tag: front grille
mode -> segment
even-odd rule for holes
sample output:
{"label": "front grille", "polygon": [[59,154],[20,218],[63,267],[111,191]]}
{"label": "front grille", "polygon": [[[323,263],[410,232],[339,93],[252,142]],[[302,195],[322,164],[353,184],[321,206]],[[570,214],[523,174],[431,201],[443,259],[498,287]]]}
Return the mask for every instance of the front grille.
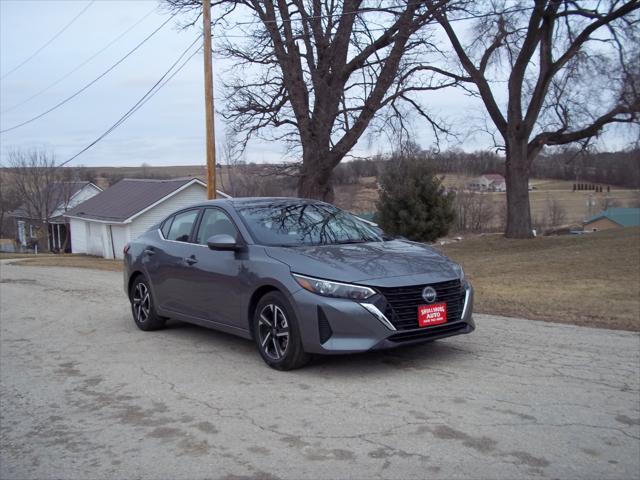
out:
{"label": "front grille", "polygon": [[422,340],[434,337],[439,337],[448,335],[452,335],[461,330],[465,330],[469,326],[465,323],[461,322],[450,324],[444,324],[428,328],[418,330],[404,331],[390,336],[388,340],[395,342],[407,342],[417,340]]}
{"label": "front grille", "polygon": [[[388,300],[384,313],[397,330],[406,330],[419,328],[418,319],[418,306],[426,304],[422,296],[422,291],[428,285],[417,285],[417,286],[378,288],[379,292]],[[437,295],[435,303],[447,302],[447,323],[460,320],[463,312],[465,292],[460,279],[451,281],[428,284],[436,290]]]}

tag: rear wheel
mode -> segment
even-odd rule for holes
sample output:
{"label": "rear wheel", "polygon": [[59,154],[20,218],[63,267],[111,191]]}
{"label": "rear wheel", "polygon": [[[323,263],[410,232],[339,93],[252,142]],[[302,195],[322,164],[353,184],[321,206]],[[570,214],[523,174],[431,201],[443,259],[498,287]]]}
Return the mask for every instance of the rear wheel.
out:
{"label": "rear wheel", "polygon": [[157,315],[155,310],[150,288],[147,281],[142,275],[135,279],[131,288],[130,297],[133,317],[136,324],[142,331],[150,331],[159,329],[164,327],[166,319]]}
{"label": "rear wheel", "polygon": [[270,367],[280,370],[289,370],[302,367],[309,361],[310,357],[303,349],[300,332],[297,320],[285,297],[280,292],[269,292],[259,301],[253,318],[254,337],[259,351],[263,359]]}

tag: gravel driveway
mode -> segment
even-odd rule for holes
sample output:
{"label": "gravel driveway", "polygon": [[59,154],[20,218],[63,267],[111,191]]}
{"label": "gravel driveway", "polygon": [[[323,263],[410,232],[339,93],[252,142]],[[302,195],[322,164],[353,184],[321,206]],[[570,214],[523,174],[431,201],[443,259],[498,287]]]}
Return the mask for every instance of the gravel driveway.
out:
{"label": "gravel driveway", "polygon": [[250,341],[176,322],[161,332],[143,333],[133,325],[118,273],[64,268],[43,268],[2,264],[0,278],[0,402],[0,476],[4,478],[223,478],[227,479],[420,478],[637,478],[640,474],[640,339],[638,334],[477,315],[478,330],[470,335],[394,351],[320,359],[304,369],[283,374],[266,368]]}

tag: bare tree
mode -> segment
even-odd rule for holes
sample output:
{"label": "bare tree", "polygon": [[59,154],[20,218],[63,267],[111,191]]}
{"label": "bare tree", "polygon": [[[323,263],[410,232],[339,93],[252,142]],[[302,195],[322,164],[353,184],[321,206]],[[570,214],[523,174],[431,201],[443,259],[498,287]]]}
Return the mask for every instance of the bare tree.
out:
{"label": "bare tree", "polygon": [[[213,0],[212,4],[221,23],[231,32],[220,53],[236,63],[225,82],[228,109],[222,114],[242,136],[245,143],[252,137],[290,141],[301,148],[302,161],[298,182],[299,196],[331,200],[333,196],[331,177],[333,170],[353,148],[369,126],[383,126],[396,131],[398,136],[408,133],[407,112],[411,110],[426,119],[437,134],[446,132],[415,99],[415,93],[450,87],[458,81],[452,76],[441,76],[439,69],[426,65],[434,55],[439,55],[427,26],[435,22],[423,1],[400,1],[391,3],[373,0]],[[172,8],[200,12],[201,0],[166,0]],[[240,8],[252,18],[250,22],[230,22],[228,14]],[[442,0],[434,7],[443,7],[450,2]]]}
{"label": "bare tree", "polygon": [[140,166],[140,174],[141,178],[149,178],[151,177],[150,172],[150,164],[146,162],[143,162]]}
{"label": "bare tree", "polygon": [[546,202],[546,210],[544,219],[547,226],[554,227],[562,225],[566,220],[566,209],[561,201],[555,196],[547,195]]}
{"label": "bare tree", "polygon": [[8,214],[19,206],[20,200],[15,187],[12,181],[12,175],[8,172],[2,172],[0,175],[0,238],[4,238],[11,234],[13,229],[10,228],[10,218]]}
{"label": "bare tree", "polygon": [[461,188],[456,193],[454,205],[456,212],[456,225],[458,230],[462,232],[470,231],[473,232],[481,232],[489,230],[494,219],[495,213],[491,195],[486,193],[473,192],[467,191]]}
{"label": "bare tree", "polygon": [[219,176],[220,188],[226,193],[234,197],[239,196],[242,171],[242,168],[245,163],[244,152],[233,131],[228,131],[225,136],[223,141],[218,142],[217,148],[218,156],[216,165],[220,167]]}
{"label": "bare tree", "polygon": [[[528,238],[532,236],[528,184],[532,163],[543,147],[584,141],[598,135],[607,124],[637,122],[640,109],[640,70],[638,29],[640,4],[638,0],[614,0],[599,2],[575,0],[536,0],[531,3],[513,3],[499,0],[490,2],[468,2],[466,10],[445,11],[438,2],[429,2],[430,10],[440,23],[457,58],[457,66],[450,68],[451,74],[463,80],[472,93],[480,97],[501,141],[496,142],[506,151],[507,215],[506,236],[514,238]],[[472,40],[465,43],[464,22],[455,26],[451,23],[462,18],[477,18]],[[506,88],[508,98],[503,102],[501,97]]]}
{"label": "bare tree", "polygon": [[61,171],[56,167],[55,156],[43,150],[33,149],[28,151],[15,150],[9,152],[7,165],[13,177],[13,183],[16,194],[20,200],[21,215],[28,219],[33,220],[32,224],[36,231],[36,236],[48,245],[49,231],[49,224],[51,216],[63,200],[60,196],[62,191],[54,186],[61,178]]}

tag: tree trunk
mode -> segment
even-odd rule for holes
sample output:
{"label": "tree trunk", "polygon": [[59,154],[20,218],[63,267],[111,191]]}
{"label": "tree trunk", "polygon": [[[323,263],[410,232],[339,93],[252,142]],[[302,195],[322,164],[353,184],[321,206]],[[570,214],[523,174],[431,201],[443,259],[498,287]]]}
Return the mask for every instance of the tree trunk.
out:
{"label": "tree trunk", "polygon": [[66,249],[68,248],[70,241],[70,224],[64,224],[64,228],[65,232],[64,236],[64,240],[60,249],[60,253],[66,253]]}
{"label": "tree trunk", "polygon": [[52,252],[53,243],[52,238],[53,238],[50,231],[50,225],[47,219],[44,224],[44,242],[46,243],[46,247],[41,250],[48,252]]}
{"label": "tree trunk", "polygon": [[[328,152],[323,152],[319,149],[310,152],[306,151],[303,154],[303,161],[297,186],[298,196],[304,198],[317,199],[331,203],[334,198],[334,193],[332,179],[333,166],[330,161],[330,156]],[[313,150],[306,148],[304,150]]]}
{"label": "tree trunk", "polygon": [[527,155],[527,141],[523,142],[514,142],[507,146],[506,161],[506,170],[505,175],[507,195],[507,218],[505,234],[506,238],[525,239],[533,238],[528,186],[529,182],[529,163]]}

